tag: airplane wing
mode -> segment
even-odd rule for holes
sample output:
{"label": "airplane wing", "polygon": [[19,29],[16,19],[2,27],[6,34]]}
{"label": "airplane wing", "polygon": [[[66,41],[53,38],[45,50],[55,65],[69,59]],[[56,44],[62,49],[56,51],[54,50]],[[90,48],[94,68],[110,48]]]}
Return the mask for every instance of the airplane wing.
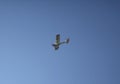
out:
{"label": "airplane wing", "polygon": [[57,34],[56,37],[56,43],[60,43],[60,34]]}

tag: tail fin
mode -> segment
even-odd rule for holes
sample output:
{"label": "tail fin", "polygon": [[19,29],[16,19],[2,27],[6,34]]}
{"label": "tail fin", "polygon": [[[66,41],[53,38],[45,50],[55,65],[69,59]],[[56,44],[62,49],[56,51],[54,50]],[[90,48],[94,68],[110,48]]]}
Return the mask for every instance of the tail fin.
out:
{"label": "tail fin", "polygon": [[66,40],[66,43],[69,43],[70,39],[68,37]]}

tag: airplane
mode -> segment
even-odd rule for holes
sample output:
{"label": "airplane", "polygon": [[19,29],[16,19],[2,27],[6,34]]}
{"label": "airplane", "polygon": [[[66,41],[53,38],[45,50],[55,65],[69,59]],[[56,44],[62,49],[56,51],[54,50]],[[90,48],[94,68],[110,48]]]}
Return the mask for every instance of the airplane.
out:
{"label": "airplane", "polygon": [[60,45],[62,44],[66,44],[64,43],[68,44],[70,39],[68,37],[65,41],[61,42],[60,41],[60,34],[57,34],[56,37],[56,42],[53,44],[52,45],[56,51],[57,50],[58,50]]}

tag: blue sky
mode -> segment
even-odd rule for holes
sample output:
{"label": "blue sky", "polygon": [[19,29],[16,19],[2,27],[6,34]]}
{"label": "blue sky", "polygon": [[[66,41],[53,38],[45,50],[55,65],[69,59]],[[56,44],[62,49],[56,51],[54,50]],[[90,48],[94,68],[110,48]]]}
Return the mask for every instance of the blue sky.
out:
{"label": "blue sky", "polygon": [[[24,0],[14,1],[16,0],[10,1],[1,1],[0,2],[0,60],[0,84],[120,84],[120,25],[120,2],[116,0],[75,0],[71,1],[66,0],[62,1],[61,0],[57,1],[53,0],[49,1],[37,0],[29,0],[31,1]],[[61,40],[65,40],[68,36],[70,39],[70,43],[67,45],[62,45],[58,51],[55,51],[51,45],[55,40],[55,34],[61,34]]]}

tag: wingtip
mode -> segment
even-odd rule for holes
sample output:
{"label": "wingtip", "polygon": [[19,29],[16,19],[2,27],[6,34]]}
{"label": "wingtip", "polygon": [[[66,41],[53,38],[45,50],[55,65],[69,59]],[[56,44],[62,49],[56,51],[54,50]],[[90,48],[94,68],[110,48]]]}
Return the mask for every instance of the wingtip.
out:
{"label": "wingtip", "polygon": [[57,35],[56,33],[56,36],[60,36],[59,32]]}

